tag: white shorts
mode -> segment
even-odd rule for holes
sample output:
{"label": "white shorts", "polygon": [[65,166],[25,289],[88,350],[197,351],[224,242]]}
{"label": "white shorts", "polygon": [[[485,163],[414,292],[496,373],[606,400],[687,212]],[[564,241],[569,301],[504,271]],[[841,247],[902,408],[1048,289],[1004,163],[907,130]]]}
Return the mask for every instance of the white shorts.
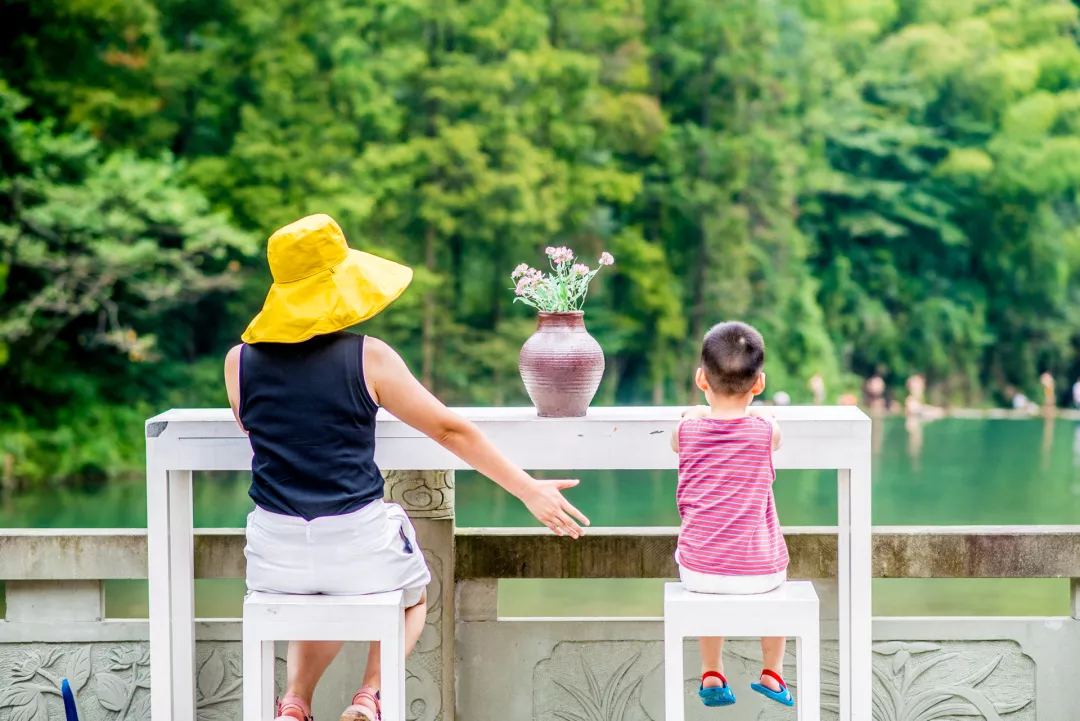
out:
{"label": "white shorts", "polygon": [[766,593],[775,589],[782,585],[787,579],[786,571],[765,575],[739,576],[727,576],[701,573],[680,566],[680,579],[687,590],[696,593],[731,595],[752,595]]}
{"label": "white shorts", "polygon": [[362,595],[404,590],[406,608],[418,604],[431,578],[410,519],[400,506],[379,499],[350,514],[315,518],[309,522],[302,518],[273,513],[258,507],[248,516],[246,532],[247,586],[249,591],[306,595]]}

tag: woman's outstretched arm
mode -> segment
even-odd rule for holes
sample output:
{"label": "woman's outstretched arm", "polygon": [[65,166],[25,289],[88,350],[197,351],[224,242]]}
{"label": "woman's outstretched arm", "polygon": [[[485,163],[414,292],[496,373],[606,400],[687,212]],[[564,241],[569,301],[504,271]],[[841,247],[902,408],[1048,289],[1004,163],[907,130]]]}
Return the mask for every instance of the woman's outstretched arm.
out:
{"label": "woman's outstretched arm", "polygon": [[430,437],[522,501],[534,516],[558,535],[568,535],[576,539],[583,533],[581,525],[589,525],[588,518],[565,499],[560,491],[578,484],[577,480],[537,480],[506,458],[474,424],[449,410],[415,378],[399,355],[387,344],[370,336],[365,339],[364,368],[368,389],[377,403],[397,418]]}

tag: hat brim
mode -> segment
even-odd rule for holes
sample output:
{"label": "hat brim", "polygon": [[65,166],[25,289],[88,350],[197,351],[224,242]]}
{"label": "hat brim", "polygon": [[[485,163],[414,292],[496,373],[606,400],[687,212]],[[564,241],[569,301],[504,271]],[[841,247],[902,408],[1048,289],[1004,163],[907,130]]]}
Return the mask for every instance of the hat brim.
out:
{"label": "hat brim", "polygon": [[272,285],[260,313],[252,320],[241,339],[246,343],[299,343],[314,337],[343,330],[375,316],[400,296],[413,279],[412,268],[360,251],[350,249],[345,260],[329,269],[303,279],[288,283],[276,283]]}

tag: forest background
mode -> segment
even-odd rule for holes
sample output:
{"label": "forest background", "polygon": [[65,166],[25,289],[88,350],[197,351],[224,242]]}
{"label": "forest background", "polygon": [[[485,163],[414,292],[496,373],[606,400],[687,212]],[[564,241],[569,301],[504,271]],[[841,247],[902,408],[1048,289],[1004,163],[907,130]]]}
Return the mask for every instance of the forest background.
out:
{"label": "forest background", "polygon": [[823,375],[832,400],[878,372],[897,390],[911,373],[925,373],[932,401],[973,406],[1001,404],[1013,387],[1037,398],[1039,373],[1050,371],[1066,389],[1080,373],[1080,26],[1076,4],[1068,0],[366,0],[0,0],[0,414],[0,474],[25,484],[136,473],[142,463],[142,420],[169,406],[224,406],[221,360],[258,308],[269,284],[264,241],[274,229],[310,212],[330,213],[354,245],[416,267],[413,288],[365,330],[394,343],[424,382],[449,404],[526,404],[516,366],[518,349],[535,326],[535,313],[512,302],[510,271],[519,263],[541,264],[545,245],[569,245],[587,262],[610,250],[617,264],[597,277],[586,305],[588,326],[607,352],[608,370],[596,403],[688,403],[697,344],[710,323],[735,317],[755,324],[767,338],[769,387],[806,402],[810,375]]}

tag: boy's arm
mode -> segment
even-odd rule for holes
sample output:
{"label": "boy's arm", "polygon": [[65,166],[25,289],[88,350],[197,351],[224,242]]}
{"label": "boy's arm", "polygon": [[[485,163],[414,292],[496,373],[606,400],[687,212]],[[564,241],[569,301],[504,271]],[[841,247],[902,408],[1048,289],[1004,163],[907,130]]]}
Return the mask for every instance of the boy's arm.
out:
{"label": "boy's arm", "polygon": [[751,406],[748,410],[748,416],[762,418],[768,421],[772,427],[772,450],[775,451],[781,447],[782,441],[782,432],[779,424],[775,417],[769,412],[759,407]]}
{"label": "boy's arm", "polygon": [[710,412],[709,406],[700,405],[689,408],[683,412],[682,417],[676,428],[672,433],[671,438],[671,448],[675,453],[679,453],[678,437],[682,424],[689,420],[703,417]]}

